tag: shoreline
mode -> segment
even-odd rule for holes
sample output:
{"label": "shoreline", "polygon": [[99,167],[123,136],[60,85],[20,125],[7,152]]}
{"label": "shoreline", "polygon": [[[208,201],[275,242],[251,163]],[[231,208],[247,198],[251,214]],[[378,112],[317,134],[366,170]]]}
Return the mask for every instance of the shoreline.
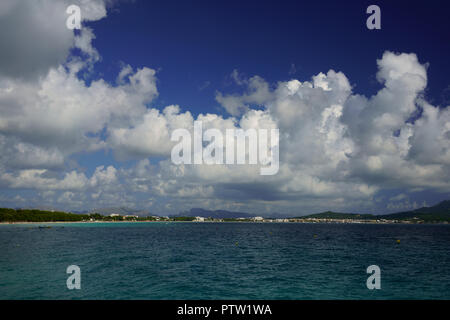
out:
{"label": "shoreline", "polygon": [[173,222],[171,221],[53,221],[33,222],[29,222],[25,221],[19,222],[20,221],[17,221],[13,222],[0,222],[0,225],[17,224],[59,224],[63,223],[67,224],[74,223],[133,223],[152,222]]}
{"label": "shoreline", "polygon": [[449,223],[443,222],[435,222],[419,223],[403,222],[399,221],[395,222],[384,222],[380,223],[374,222],[362,222],[358,221],[352,222],[338,222],[326,221],[308,222],[302,221],[280,222],[268,222],[246,221],[178,221],[53,221],[33,222],[29,222],[25,221],[21,222],[15,221],[17,222],[0,222],[0,225],[28,225],[51,224],[94,224],[117,223],[184,223],[241,223],[264,224],[349,224],[372,225],[449,225]]}

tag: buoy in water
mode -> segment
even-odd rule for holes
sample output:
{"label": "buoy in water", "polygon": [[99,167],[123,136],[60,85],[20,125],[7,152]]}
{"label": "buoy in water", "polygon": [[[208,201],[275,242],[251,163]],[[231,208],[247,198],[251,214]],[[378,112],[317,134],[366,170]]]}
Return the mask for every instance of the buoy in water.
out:
{"label": "buoy in water", "polygon": [[398,238],[396,241],[399,245],[400,241]]}

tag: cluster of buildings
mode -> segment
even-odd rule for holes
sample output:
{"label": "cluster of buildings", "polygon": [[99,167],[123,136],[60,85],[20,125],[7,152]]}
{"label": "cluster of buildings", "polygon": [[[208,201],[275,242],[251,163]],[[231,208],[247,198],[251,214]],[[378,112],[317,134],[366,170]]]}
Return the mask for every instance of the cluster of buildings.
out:
{"label": "cluster of buildings", "polygon": [[140,221],[182,221],[205,222],[250,222],[273,223],[348,223],[370,223],[374,224],[401,223],[420,223],[424,222],[416,218],[411,220],[399,220],[378,218],[370,219],[344,218],[330,218],[308,217],[286,218],[265,218],[260,216],[250,217],[226,218],[208,218],[199,216],[193,217],[186,217],[190,219],[182,220],[178,220],[173,218],[154,216],[145,218],[134,215],[121,215],[116,213],[112,213],[108,217],[115,220]]}
{"label": "cluster of buildings", "polygon": [[[346,219],[324,218],[267,218],[256,216],[257,217],[243,218],[233,218],[221,219],[215,218],[195,217],[194,222],[225,222],[229,221],[244,222],[252,222],[275,223],[290,223],[294,222],[301,223],[374,223],[378,224],[395,223],[401,222],[397,220],[379,219]],[[409,223],[406,221],[400,221],[404,223]]]}
{"label": "cluster of buildings", "polygon": [[119,214],[113,213],[108,216],[112,218],[116,218],[121,217],[122,219],[123,220],[137,220],[138,218],[138,216],[136,215],[125,215],[123,216]]}

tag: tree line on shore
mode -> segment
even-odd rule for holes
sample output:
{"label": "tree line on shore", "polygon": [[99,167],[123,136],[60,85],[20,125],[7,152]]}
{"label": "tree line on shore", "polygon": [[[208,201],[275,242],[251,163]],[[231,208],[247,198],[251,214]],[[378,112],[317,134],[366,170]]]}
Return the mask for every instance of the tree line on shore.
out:
{"label": "tree line on shore", "polygon": [[0,208],[0,222],[60,222],[93,221],[115,221],[130,220],[134,221],[145,220],[147,221],[156,220],[156,217],[126,217],[118,215],[119,216],[105,216],[97,213],[83,214],[70,213],[58,211],[49,211],[33,209],[20,209]]}

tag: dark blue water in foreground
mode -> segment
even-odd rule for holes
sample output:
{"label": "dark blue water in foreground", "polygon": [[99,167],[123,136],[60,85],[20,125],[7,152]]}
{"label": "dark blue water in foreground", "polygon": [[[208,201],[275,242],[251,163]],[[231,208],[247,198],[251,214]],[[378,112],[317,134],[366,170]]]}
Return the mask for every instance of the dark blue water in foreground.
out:
{"label": "dark blue water in foreground", "polygon": [[[35,225],[0,225],[0,299],[426,299],[450,299],[450,225],[389,225],[266,223],[157,223],[126,223],[52,224],[52,229],[40,229]],[[368,290],[366,286],[366,268],[373,263],[381,268],[381,290]],[[81,290],[68,290],[66,286],[66,267],[74,264],[81,268]]]}

